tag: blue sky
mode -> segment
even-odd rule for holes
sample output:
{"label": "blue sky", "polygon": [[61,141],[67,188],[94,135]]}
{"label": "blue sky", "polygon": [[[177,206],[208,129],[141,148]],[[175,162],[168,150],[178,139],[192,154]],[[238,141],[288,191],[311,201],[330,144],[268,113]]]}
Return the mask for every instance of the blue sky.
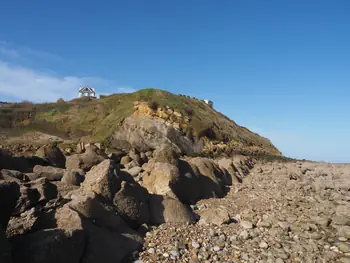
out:
{"label": "blue sky", "polygon": [[0,100],[15,100],[52,101],[60,97],[68,99],[74,97],[79,84],[87,84],[95,87],[99,93],[127,92],[147,87],[153,87],[213,100],[216,108],[240,124],[268,138],[286,155],[291,157],[338,162],[350,162],[350,4],[349,0],[325,1],[304,0],[284,1],[224,0],[220,1],[196,0],[156,1],[152,0],[116,1],[2,1],[0,12]]}

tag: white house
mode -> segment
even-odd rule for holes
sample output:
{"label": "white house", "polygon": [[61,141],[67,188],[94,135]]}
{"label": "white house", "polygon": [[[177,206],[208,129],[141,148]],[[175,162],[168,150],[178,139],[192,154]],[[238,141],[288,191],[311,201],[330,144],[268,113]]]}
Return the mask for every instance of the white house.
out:
{"label": "white house", "polygon": [[87,86],[83,86],[79,88],[78,96],[79,98],[84,97],[91,97],[95,98],[96,96],[94,88],[91,88]]}
{"label": "white house", "polygon": [[204,100],[204,102],[212,108],[213,108],[214,104],[213,101],[209,100]]}

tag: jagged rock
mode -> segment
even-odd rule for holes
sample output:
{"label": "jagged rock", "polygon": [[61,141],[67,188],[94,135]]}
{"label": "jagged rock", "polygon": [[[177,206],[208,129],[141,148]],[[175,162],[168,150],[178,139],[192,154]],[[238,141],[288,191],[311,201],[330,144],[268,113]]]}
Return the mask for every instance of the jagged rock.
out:
{"label": "jagged rock", "polygon": [[18,200],[16,207],[13,212],[13,215],[18,215],[27,210],[33,207],[38,204],[40,198],[40,194],[38,190],[37,189],[24,186],[21,186],[20,191],[20,197]]}
{"label": "jagged rock", "polygon": [[149,219],[149,211],[147,201],[148,203],[149,196],[147,190],[143,188],[139,185],[134,183],[122,182],[121,188],[115,196],[114,198],[114,202],[121,216],[134,228],[138,227],[144,223],[148,223]]}
{"label": "jagged rock", "polygon": [[[107,228],[115,231],[119,230],[120,231],[126,229],[127,225],[123,219],[119,215],[114,212],[109,210],[97,200],[97,197],[94,193],[89,195],[72,195],[72,201],[67,204],[66,206],[78,213],[82,217],[92,221],[98,226]],[[81,225],[79,222],[77,226]],[[70,214],[71,212],[66,213]]]}
{"label": "jagged rock", "polygon": [[37,189],[40,194],[39,202],[40,201],[48,201],[54,199],[58,197],[58,193],[56,185],[52,183],[46,178],[40,178],[38,179],[24,184],[25,186]]}
{"label": "jagged rock", "polygon": [[49,164],[43,159],[39,157],[35,156],[13,156],[9,153],[1,150],[0,155],[0,169],[16,170],[24,173],[28,173],[33,171],[33,167],[37,165],[45,165]]}
{"label": "jagged rock", "polygon": [[33,209],[28,210],[21,214],[21,216],[17,217],[11,217],[10,222],[9,220],[8,226],[6,232],[7,237],[11,237],[26,234],[31,231],[32,231],[38,219],[38,218],[35,214],[35,208],[31,208]]}
{"label": "jagged rock", "polygon": [[83,191],[88,193],[93,192],[109,200],[113,199],[115,194],[120,188],[120,182],[117,178],[117,173],[114,161],[106,160],[94,167],[86,174],[85,179],[81,187],[82,187]]}
{"label": "jagged rock", "polygon": [[3,169],[0,173],[0,179],[8,180],[9,181],[13,180],[14,181],[20,182],[24,181],[28,181],[29,179],[26,175],[18,171],[12,170]]}
{"label": "jagged rock", "polygon": [[[87,242],[84,254],[79,262],[89,263],[106,262],[116,263],[117,262],[122,262],[136,250],[137,250],[142,246],[143,242],[142,238],[134,231],[126,227],[122,227],[122,221],[110,213],[106,214],[107,212],[105,211],[101,213],[101,207],[91,199],[89,201],[85,200],[81,204],[81,200],[75,204],[66,205],[57,211],[55,215],[57,227],[64,229],[83,229],[87,238]],[[73,210],[69,207],[70,205],[86,216],[87,220],[83,220],[84,216]],[[96,220],[96,225],[92,222]]]}
{"label": "jagged rock", "polygon": [[38,176],[39,178],[43,178],[44,177],[51,181],[60,181],[62,178],[66,170],[64,169],[59,168],[50,166],[46,166],[36,165],[33,170]]}
{"label": "jagged rock", "polygon": [[138,150],[134,148],[129,152],[129,155],[132,159],[133,160],[140,164],[142,164],[141,161],[140,154]]}
{"label": "jagged rock", "polygon": [[84,251],[86,241],[84,233],[82,230],[72,229],[49,229],[35,232],[35,233],[25,235],[11,238],[11,242],[13,249],[13,263],[20,263],[24,262],[33,263],[45,263],[49,262],[54,263],[60,263],[64,262],[71,263],[79,263]]}
{"label": "jagged rock", "polygon": [[85,174],[83,170],[69,170],[65,172],[61,180],[61,182],[62,182],[68,185],[73,185],[80,186],[80,184],[84,181],[85,177]]}
{"label": "jagged rock", "polygon": [[123,125],[117,130],[113,136],[115,146],[118,147],[125,148],[126,141],[130,148],[134,147],[143,152],[155,149],[160,145],[165,143],[169,143],[176,147],[178,152],[183,152],[189,155],[193,154],[195,152],[199,152],[203,149],[199,147],[183,135],[182,131],[173,127],[172,125],[164,122],[164,120],[158,120],[141,116],[135,116],[133,115],[128,117],[123,121]]}
{"label": "jagged rock", "polygon": [[47,227],[47,228],[56,226],[57,228],[62,229],[84,229],[83,224],[82,218],[79,214],[79,213],[70,208],[69,205],[66,205],[56,210],[54,216],[54,221],[44,223],[49,224],[45,226]]}
{"label": "jagged rock", "polygon": [[17,215],[35,206],[40,202],[45,202],[57,198],[58,195],[57,188],[54,184],[50,183],[46,178],[38,178],[40,179],[23,184],[20,188],[20,196],[17,202],[16,208],[14,210],[12,214]]}
{"label": "jagged rock", "polygon": [[189,223],[195,220],[194,216],[190,208],[183,204],[178,200],[167,196],[155,195],[151,195],[149,202],[150,216],[150,224],[177,223]]}
{"label": "jagged rock", "polygon": [[218,226],[229,223],[231,219],[230,218],[229,214],[224,208],[218,207],[220,208],[210,208],[200,212],[200,219],[199,224],[213,224]]}
{"label": "jagged rock", "polygon": [[168,163],[177,166],[178,164],[179,159],[178,155],[172,146],[168,144],[163,144],[160,146],[154,151],[153,156],[154,162]]}
{"label": "jagged rock", "polygon": [[125,168],[128,169],[128,170],[141,165],[140,164],[140,163],[135,160],[133,160],[129,163],[124,165]]}
{"label": "jagged rock", "polygon": [[55,145],[47,145],[38,149],[35,155],[46,160],[52,164],[53,166],[61,168],[65,168],[66,159],[64,155],[60,149]]}
{"label": "jagged rock", "polygon": [[143,177],[143,186],[147,189],[149,193],[161,195],[169,195],[175,197],[175,195],[170,187],[173,181],[177,180],[180,176],[179,169],[175,166],[171,164],[157,162],[152,165],[149,175]]}
{"label": "jagged rock", "polygon": [[66,167],[68,170],[72,170],[81,169],[85,171],[89,171],[92,167],[102,162],[109,157],[103,155],[101,151],[92,146],[89,147],[87,147],[85,153],[81,154],[75,154],[68,157],[67,158],[66,163]]}
{"label": "jagged rock", "polygon": [[221,169],[214,161],[207,158],[201,158],[197,157],[188,159],[188,163],[190,164],[193,169],[193,173],[200,172],[197,174],[198,182],[197,190],[200,192],[197,194],[203,198],[214,197],[222,197],[225,191],[224,187],[227,180],[227,172]]}
{"label": "jagged rock", "polygon": [[136,167],[133,167],[125,172],[129,173],[132,177],[136,177],[142,170],[142,168],[138,166],[134,166]]}
{"label": "jagged rock", "polygon": [[0,226],[5,230],[7,227],[7,225],[13,210],[16,206],[18,200],[20,196],[20,189],[19,185],[15,182],[0,182]]}
{"label": "jagged rock", "polygon": [[124,165],[129,164],[132,160],[133,159],[129,156],[123,156],[121,159],[120,163]]}

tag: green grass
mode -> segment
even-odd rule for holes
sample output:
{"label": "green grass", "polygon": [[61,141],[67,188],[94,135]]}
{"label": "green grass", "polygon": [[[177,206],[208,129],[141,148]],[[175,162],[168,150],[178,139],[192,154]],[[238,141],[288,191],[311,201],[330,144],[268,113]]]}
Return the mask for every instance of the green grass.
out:
{"label": "green grass", "polygon": [[[269,142],[263,138],[251,132],[247,129],[239,126],[224,115],[211,108],[202,101],[186,96],[179,96],[163,90],[154,89],[150,88],[127,94],[116,94],[104,97],[100,99],[82,98],[68,102],[56,103],[47,103],[39,104],[25,103],[13,104],[0,109],[0,128],[17,129],[22,131],[31,130],[36,130],[53,134],[54,135],[73,136],[89,135],[92,140],[99,141],[104,141],[111,137],[121,124],[124,119],[133,113],[135,101],[150,103],[156,103],[159,107],[163,108],[167,106],[189,118],[190,122],[184,133],[191,131],[194,137],[199,137],[205,135],[209,136],[211,140],[224,141],[228,140],[240,142],[248,146],[263,145],[270,147]],[[30,124],[24,127],[20,123],[27,118],[29,112],[31,115]]]}

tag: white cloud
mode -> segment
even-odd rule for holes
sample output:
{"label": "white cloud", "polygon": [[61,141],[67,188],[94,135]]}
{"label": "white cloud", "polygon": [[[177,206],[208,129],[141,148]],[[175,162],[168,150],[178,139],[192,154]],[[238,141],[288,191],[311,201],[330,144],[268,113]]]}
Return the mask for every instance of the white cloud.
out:
{"label": "white cloud", "polygon": [[0,41],[0,57],[3,57],[8,59],[23,60],[38,60],[36,59],[51,61],[59,61],[63,60],[62,57],[58,56],[58,55],[43,51],[41,51],[26,47],[19,47],[5,41]]}
{"label": "white cloud", "polygon": [[108,90],[108,92],[114,93],[125,92],[127,88],[129,92],[133,89],[123,87],[119,87],[112,81],[94,77],[61,76],[52,75],[31,69],[18,66],[13,66],[0,60],[0,94],[13,97],[19,100],[28,100],[38,102],[56,101],[58,98],[62,98],[66,100],[72,99],[76,97],[79,86],[87,84],[88,85],[96,88],[97,92],[100,90]]}
{"label": "white cloud", "polygon": [[0,43],[0,55],[11,58],[19,58],[20,56],[18,52],[12,49],[8,48],[4,46]]}

